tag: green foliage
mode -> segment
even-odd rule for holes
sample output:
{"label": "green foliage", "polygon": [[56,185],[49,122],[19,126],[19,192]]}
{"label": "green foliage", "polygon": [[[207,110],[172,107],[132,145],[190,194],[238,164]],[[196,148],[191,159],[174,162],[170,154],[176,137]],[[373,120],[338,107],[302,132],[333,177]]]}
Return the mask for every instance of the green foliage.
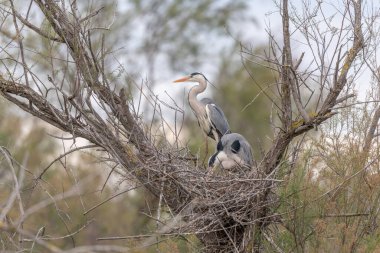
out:
{"label": "green foliage", "polygon": [[[380,232],[377,226],[379,219],[380,182],[378,173],[379,161],[378,150],[379,146],[375,143],[368,157],[362,150],[366,130],[369,122],[372,108],[357,108],[346,109],[328,123],[321,127],[319,135],[306,139],[299,157],[293,166],[284,164],[281,175],[289,174],[277,193],[281,204],[274,212],[281,214],[282,224],[279,229],[281,233],[273,234],[276,239],[275,243],[288,252],[379,252],[379,236]],[[271,244],[266,246],[271,250]],[[362,114],[363,110],[368,111]]]}
{"label": "green foliage", "polygon": [[[298,164],[293,168],[291,177],[284,177],[287,179],[280,191],[278,192],[280,204],[279,208],[274,212],[281,214],[284,219],[284,227],[278,237],[278,242],[284,250],[291,252],[305,252],[305,241],[308,240],[310,235],[314,233],[314,222],[320,215],[319,201],[315,198],[320,192],[318,185],[312,179],[312,171],[308,162],[312,155],[306,151],[303,157],[300,159]],[[288,171],[290,164],[284,164],[281,170]]]}

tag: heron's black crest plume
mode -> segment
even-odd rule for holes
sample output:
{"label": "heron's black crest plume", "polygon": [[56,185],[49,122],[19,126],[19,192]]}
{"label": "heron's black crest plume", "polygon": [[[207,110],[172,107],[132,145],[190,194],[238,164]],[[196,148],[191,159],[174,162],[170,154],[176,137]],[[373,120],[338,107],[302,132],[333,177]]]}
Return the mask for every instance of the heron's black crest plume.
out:
{"label": "heron's black crest plume", "polygon": [[206,75],[201,74],[203,73],[197,72],[193,72],[195,73],[191,73],[190,76],[192,77],[196,75],[202,75],[208,83],[209,83],[214,87],[216,88],[216,86],[209,81],[205,76]]}
{"label": "heron's black crest plume", "polygon": [[196,75],[202,75],[207,81],[207,79],[202,73],[198,72],[193,72],[195,73],[191,73],[190,76],[192,77]]}

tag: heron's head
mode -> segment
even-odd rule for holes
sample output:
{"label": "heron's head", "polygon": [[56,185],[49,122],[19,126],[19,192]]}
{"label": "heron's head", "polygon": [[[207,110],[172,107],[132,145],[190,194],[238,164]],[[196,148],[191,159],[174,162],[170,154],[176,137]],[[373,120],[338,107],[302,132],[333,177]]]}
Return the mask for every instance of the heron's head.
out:
{"label": "heron's head", "polygon": [[173,82],[198,82],[205,81],[207,80],[205,76],[201,73],[195,72],[189,75],[176,80]]}

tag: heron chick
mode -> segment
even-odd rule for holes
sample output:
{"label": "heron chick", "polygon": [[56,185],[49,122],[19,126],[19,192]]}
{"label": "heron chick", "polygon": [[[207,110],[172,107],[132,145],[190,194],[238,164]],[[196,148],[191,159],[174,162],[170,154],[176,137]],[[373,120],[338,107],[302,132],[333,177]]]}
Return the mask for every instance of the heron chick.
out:
{"label": "heron chick", "polygon": [[243,136],[237,133],[231,133],[224,135],[218,143],[216,153],[212,155],[209,159],[208,164],[209,168],[214,168],[220,166],[224,169],[228,170],[238,166],[241,167],[246,167],[250,168],[253,164],[253,158],[250,144],[248,142]]}
{"label": "heron chick", "polygon": [[218,143],[221,137],[225,134],[230,132],[230,128],[226,118],[222,110],[209,98],[204,98],[199,101],[197,98],[197,95],[205,91],[207,87],[207,80],[205,76],[200,73],[196,72],[189,75],[176,80],[173,82],[198,82],[198,85],[192,87],[189,92],[188,97],[188,101],[193,112],[197,118],[199,126],[200,126],[207,136],[213,139]]}

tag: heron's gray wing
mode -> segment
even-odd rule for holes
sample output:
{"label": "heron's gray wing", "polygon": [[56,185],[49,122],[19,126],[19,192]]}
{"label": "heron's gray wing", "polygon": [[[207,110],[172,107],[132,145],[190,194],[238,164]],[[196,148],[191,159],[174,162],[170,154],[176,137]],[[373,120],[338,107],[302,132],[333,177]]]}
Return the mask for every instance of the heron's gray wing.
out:
{"label": "heron's gray wing", "polygon": [[249,143],[245,140],[244,141],[243,140],[241,144],[243,147],[243,151],[244,155],[243,160],[244,160],[251,166],[252,166],[253,160],[252,149]]}
{"label": "heron's gray wing", "polygon": [[216,130],[220,136],[220,137],[227,133],[231,132],[230,131],[229,125],[225,116],[222,110],[217,106],[213,103],[210,103],[206,104],[206,109],[207,115],[212,125]]}

